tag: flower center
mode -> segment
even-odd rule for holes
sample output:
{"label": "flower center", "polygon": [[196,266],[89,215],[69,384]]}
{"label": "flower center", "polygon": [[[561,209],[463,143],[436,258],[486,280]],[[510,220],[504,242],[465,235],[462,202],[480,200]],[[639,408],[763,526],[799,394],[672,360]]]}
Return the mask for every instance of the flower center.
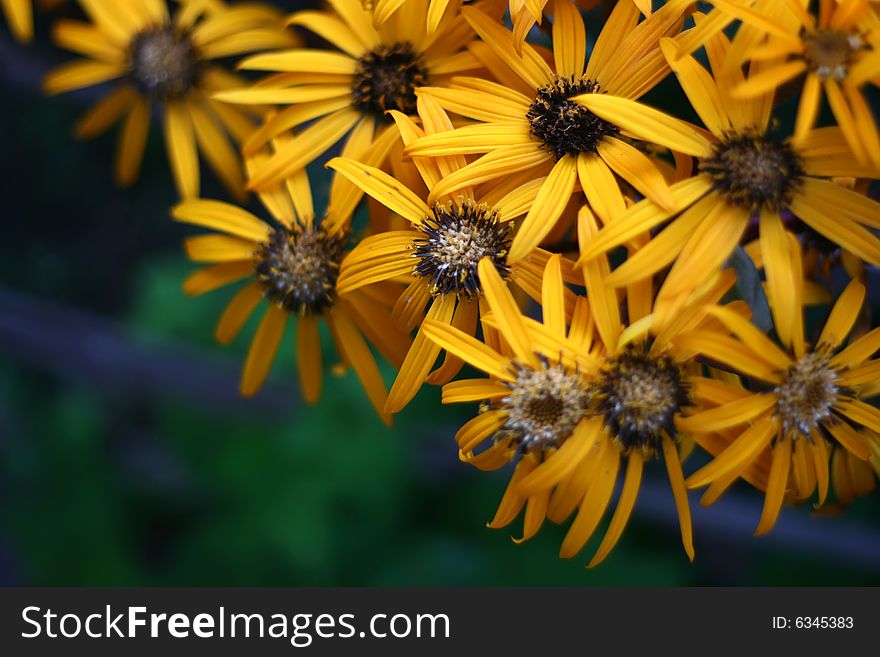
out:
{"label": "flower center", "polygon": [[457,205],[447,205],[435,204],[432,210],[434,216],[425,218],[418,228],[425,236],[413,240],[414,255],[418,260],[413,273],[429,280],[431,284],[431,294],[436,296],[453,292],[457,297],[469,299],[482,292],[478,274],[478,264],[483,257],[490,257],[501,276],[506,278],[510,270],[505,260],[510,247],[510,224],[499,220],[496,212],[486,206],[465,201]]}
{"label": "flower center", "polygon": [[570,100],[571,97],[588,93],[599,93],[599,85],[593,81],[585,78],[578,79],[561,77],[538,89],[535,99],[530,106],[527,115],[530,126],[530,135],[543,143],[544,147],[559,160],[565,155],[583,152],[595,152],[601,139],[607,136],[616,134],[620,131],[616,126],[596,116],[586,108]]}
{"label": "flower center", "polygon": [[404,41],[390,46],[381,45],[359,58],[352,83],[352,94],[354,106],[366,112],[372,112],[382,116],[389,110],[398,110],[406,114],[416,114],[416,88],[426,85],[428,73],[410,44]]}
{"label": "flower center", "polygon": [[798,432],[805,437],[809,437],[823,421],[829,419],[839,390],[837,383],[837,373],[831,366],[828,357],[820,353],[813,352],[805,354],[785,371],[782,382],[774,389],[777,400],[775,413],[782,421],[784,433]]}
{"label": "flower center", "polygon": [[201,71],[201,61],[188,33],[176,31],[170,24],[151,28],[138,33],[132,40],[129,51],[130,77],[140,92],[154,100],[161,101],[182,97],[195,86]]}
{"label": "flower center", "polygon": [[655,356],[634,349],[630,349],[610,359],[603,371],[595,389],[595,398],[599,412],[604,414],[606,426],[627,453],[635,449],[645,452],[653,452],[658,446],[663,430],[671,437],[675,436],[674,416],[684,407],[691,404],[690,396],[686,388],[682,368],[667,355]]}
{"label": "flower center", "polygon": [[553,365],[543,359],[540,368],[523,367],[515,364],[517,371],[516,381],[507,384],[511,392],[501,400],[501,407],[507,411],[508,419],[500,432],[512,434],[524,451],[560,446],[571,434],[587,411],[587,393],[578,376],[567,372],[561,364]]}
{"label": "flower center", "polygon": [[298,226],[293,229],[276,228],[265,243],[261,244],[255,255],[255,267],[257,278],[263,287],[265,295],[281,305],[290,312],[300,315],[316,315],[332,306],[336,299],[336,283],[343,254],[345,235],[328,233],[322,228],[302,228]]}
{"label": "flower center", "polygon": [[846,77],[849,67],[852,63],[856,53],[865,47],[863,39],[858,35],[831,29],[819,29],[814,32],[802,35],[802,39],[805,50],[804,56],[808,66],[821,80],[832,79],[840,81]]}
{"label": "flower center", "polygon": [[775,139],[770,136],[751,132],[729,134],[716,145],[712,156],[699,161],[699,169],[713,177],[715,189],[721,193],[729,203],[756,213],[764,209],[778,211],[787,207],[804,173],[800,158],[789,144]]}

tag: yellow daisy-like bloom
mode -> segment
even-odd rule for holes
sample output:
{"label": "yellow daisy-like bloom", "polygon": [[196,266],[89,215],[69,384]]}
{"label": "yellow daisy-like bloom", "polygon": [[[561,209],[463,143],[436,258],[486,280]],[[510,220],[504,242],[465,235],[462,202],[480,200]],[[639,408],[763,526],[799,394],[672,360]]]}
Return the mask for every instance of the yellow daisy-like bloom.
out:
{"label": "yellow daisy-like bloom", "polygon": [[[347,293],[380,281],[399,279],[411,281],[398,300],[395,311],[407,328],[418,326],[426,319],[447,323],[473,335],[485,306],[477,268],[482,258],[488,257],[502,275],[536,298],[540,298],[540,277],[549,253],[540,251],[510,267],[506,261],[511,241],[511,221],[525,213],[537,195],[542,180],[526,182],[515,179],[487,190],[466,187],[455,196],[440,197],[429,205],[421,195],[390,175],[351,159],[335,158],[328,165],[360,187],[368,194],[410,223],[408,230],[391,230],[364,239],[343,262],[338,285],[340,292]],[[392,413],[402,410],[426,381],[435,384],[445,384],[457,374],[462,365],[461,359],[449,355],[437,370],[430,373],[441,348],[429,341],[420,329],[391,389],[385,409]],[[439,134],[452,129],[452,122],[432,97],[422,96],[417,101],[422,128],[401,112],[391,111],[405,143],[411,143],[425,134]],[[435,158],[412,158],[428,191],[435,188],[442,176],[466,165],[463,155]],[[566,261],[566,274],[570,280],[578,281],[570,262]],[[569,293],[569,312],[573,302],[573,294]]]}
{"label": "yellow daisy-like bloom", "polygon": [[87,57],[60,67],[46,77],[43,88],[51,95],[119,79],[124,83],[94,106],[77,125],[76,135],[88,139],[104,132],[117,122],[123,120],[114,176],[119,184],[130,185],[137,178],[150,125],[151,105],[161,106],[168,157],[180,196],[186,198],[198,196],[200,185],[198,148],[228,189],[240,197],[244,190],[242,164],[236,148],[229,140],[240,143],[254,130],[254,119],[209,98],[213,92],[241,84],[236,77],[211,61],[260,49],[289,46],[293,38],[274,26],[279,17],[274,10],[253,4],[231,9],[216,0],[183,0],[172,19],[165,0],[132,0],[123,4],[115,0],[84,0],[80,3],[92,22],[61,20],[54,29],[54,40],[61,46]]}
{"label": "yellow daisy-like bloom", "polygon": [[[232,298],[217,326],[216,339],[225,345],[233,340],[263,298],[268,304],[252,341],[241,379],[241,394],[253,396],[261,387],[271,367],[288,320],[295,317],[299,376],[303,397],[312,404],[319,400],[322,383],[322,363],[318,319],[326,321],[340,358],[354,370],[374,407],[387,425],[392,419],[383,411],[387,390],[365,337],[395,366],[402,362],[411,340],[391,317],[391,307],[397,297],[396,289],[377,287],[340,296],[337,286],[339,266],[347,252],[350,218],[362,194],[345,180],[333,181],[327,213],[321,221],[316,221],[308,179],[304,170],[284,184],[259,195],[275,222],[268,223],[237,206],[212,200],[186,200],[171,212],[175,220],[216,230],[218,233],[189,238],[185,244],[190,259],[213,264],[192,274],[183,286],[188,294],[201,294],[243,279],[250,281]],[[372,137],[370,126],[352,135],[344,151],[349,155],[367,159]],[[248,166],[259,166],[270,155],[261,155]]]}
{"label": "yellow daisy-like bloom", "polygon": [[[877,383],[880,361],[870,359],[880,348],[880,329],[875,329],[844,346],[865,300],[865,286],[853,280],[836,302],[814,347],[804,341],[803,315],[799,312],[791,338],[782,342],[783,349],[744,318],[722,308],[709,308],[709,313],[723,323],[737,338],[696,331],[678,337],[676,344],[681,348],[696,351],[768,388],[765,392],[733,388],[731,399],[717,407],[679,420],[679,428],[696,432],[709,432],[737,428],[739,435],[717,458],[687,479],[690,488],[711,484],[720,492],[769,447],[772,451],[763,510],[755,534],[767,533],[775,523],[786,494],[798,501],[810,498],[818,489],[818,504],[824,504],[829,486],[829,462],[832,447],[842,448],[861,461],[867,461],[880,431],[880,410],[862,400],[880,394]],[[801,310],[802,289],[796,283],[790,292]],[[797,240],[790,238],[793,260],[801,258]]]}
{"label": "yellow daisy-like bloom", "polygon": [[743,25],[734,38],[728,68],[740,66],[745,60],[773,62],[760,73],[737,85],[732,91],[733,97],[754,98],[804,75],[795,128],[796,139],[805,136],[815,123],[824,93],[834,116],[856,158],[861,162],[880,167],[880,139],[874,115],[861,89],[867,82],[876,85],[880,79],[880,21],[865,0],[822,0],[819,4],[819,16],[812,15],[800,0],[764,0],[749,8],[728,0],[713,0],[717,10],[742,21]]}
{"label": "yellow daisy-like bloom", "polygon": [[[669,224],[609,277],[609,284],[619,287],[653,274],[675,261],[657,298],[659,324],[668,321],[705,274],[723,265],[740,241],[751,218],[757,217],[762,259],[768,283],[768,297],[778,316],[776,329],[782,339],[790,342],[797,312],[791,292],[794,278],[782,214],[793,214],[816,233],[867,262],[880,266],[880,240],[870,229],[880,228],[880,204],[822,177],[857,175],[865,170],[855,162],[838,128],[818,129],[801,139],[783,140],[770,129],[773,91],[752,99],[732,99],[728,91],[745,79],[740,69],[722,72],[729,41],[720,33],[706,47],[715,78],[689,55],[674,61],[675,43],[669,38],[660,42],[692,105],[712,135],[708,137],[678,119],[626,99],[602,95],[585,95],[574,99],[599,116],[614,120],[631,133],[699,158],[697,175],[672,186],[673,208],[668,210],[648,199],[635,205],[600,232],[597,238],[582,251],[582,258],[590,259],[674,218]],[[753,64],[759,73],[763,64]]]}
{"label": "yellow daisy-like bloom", "polygon": [[[590,301],[578,297],[567,332],[563,298],[565,292],[558,255],[548,261],[542,287],[543,323],[521,316],[499,274],[488,260],[480,264],[480,277],[492,314],[486,324],[500,333],[503,343],[491,331],[484,344],[446,324],[428,320],[424,329],[429,338],[490,376],[489,380],[473,379],[454,382],[444,387],[443,403],[484,400],[483,412],[461,428],[456,437],[462,459],[482,469],[496,469],[521,456],[490,527],[506,526],[526,507],[523,541],[536,533],[546,517],[557,523],[577,512],[560,549],[562,557],[574,557],[593,535],[608,507],[620,470],[624,470],[622,492],[605,534],[589,566],[598,565],[614,547],[628,521],[638,493],[645,461],[662,452],[680,519],[682,541],[689,558],[693,558],[691,519],[677,443],[687,446],[675,424],[695,402],[691,392],[692,352],[677,349],[671,340],[681,332],[703,325],[706,314],[702,304],[714,303],[733,285],[732,275],[710,280],[694,304],[680,314],[676,325],[652,337],[651,283],[645,280],[628,290],[627,309],[631,324],[624,328],[615,291],[603,284],[610,268],[604,258],[593,261],[583,269]],[[579,217],[579,238],[588,242],[598,229],[594,218],[585,207]],[[488,440],[492,446],[475,453]]]}
{"label": "yellow daisy-like bloom", "polygon": [[271,187],[320,156],[358,124],[384,122],[386,111],[395,110],[408,114],[415,114],[415,90],[428,83],[441,84],[452,75],[480,68],[479,62],[463,48],[473,39],[473,33],[461,17],[450,16],[431,38],[426,35],[427,0],[408,0],[393,17],[377,29],[373,27],[370,13],[362,8],[360,0],[328,0],[333,12],[304,11],[293,14],[286,22],[309,29],[339,50],[296,49],[251,57],[243,61],[240,68],[278,73],[254,87],[221,93],[216,97],[229,102],[287,105],[244,145],[246,155],[260,148],[268,139],[314,119],[318,119],[301,131],[286,149],[281,150],[250,177],[249,186],[254,189]]}
{"label": "yellow daisy-like bloom", "polygon": [[587,62],[584,20],[569,0],[555,0],[553,7],[553,65],[547,63],[540,52],[528,43],[522,44],[522,57],[515,52],[513,33],[473,6],[460,10],[484,41],[487,49],[474,49],[501,84],[474,78],[455,78],[450,88],[429,87],[422,92],[431,94],[446,109],[481,122],[447,133],[429,136],[406,148],[409,155],[436,156],[455,154],[487,153],[469,165],[445,177],[432,191],[435,198],[473,184],[552,164],[551,171],[513,243],[510,255],[512,263],[527,255],[551,232],[579,182],[591,205],[604,222],[611,222],[627,208],[615,174],[665,208],[674,204],[665,177],[650,158],[621,137],[621,124],[612,116],[601,117],[570,100],[584,93],[603,98],[623,98],[634,102],[669,73],[656,39],[679,31],[687,4],[674,0],[638,24],[640,11],[630,2],[618,3],[605,25]]}

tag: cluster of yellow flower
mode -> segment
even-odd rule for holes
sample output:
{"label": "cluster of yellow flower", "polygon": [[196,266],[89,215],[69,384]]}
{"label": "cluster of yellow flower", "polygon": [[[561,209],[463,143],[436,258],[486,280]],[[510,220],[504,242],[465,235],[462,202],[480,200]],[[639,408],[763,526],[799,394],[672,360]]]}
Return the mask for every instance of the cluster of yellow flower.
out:
{"label": "cluster of yellow flower", "polygon": [[[771,530],[784,502],[845,505],[873,489],[880,466],[880,410],[866,400],[880,393],[880,335],[866,306],[865,265],[880,266],[880,205],[869,197],[871,182],[880,177],[880,137],[869,99],[880,82],[880,3],[863,0],[690,0],[601,2],[594,0],[327,0],[325,8],[281,16],[268,6],[207,0],[154,0],[79,0],[89,22],[62,21],[53,31],[58,44],[84,56],[49,75],[44,86],[52,94],[118,79],[123,82],[78,123],[78,135],[91,137],[122,121],[117,177],[122,184],[136,179],[153,106],[163,118],[169,160],[182,200],[171,212],[176,220],[216,231],[186,239],[188,256],[206,264],[184,283],[192,295],[244,280],[216,327],[217,340],[228,344],[264,299],[266,307],[245,362],[240,391],[249,396],[261,389],[289,319],[295,319],[300,385],[308,402],[320,397],[323,369],[318,319],[325,320],[341,361],[353,370],[380,417],[389,424],[425,383],[441,386],[443,403],[480,402],[479,411],[455,436],[461,460],[484,471],[514,466],[491,527],[507,526],[524,511],[523,541],[536,533],[544,521],[571,522],[560,555],[580,553],[611,506],[614,513],[589,565],[606,558],[628,521],[647,461],[662,457],[676,504],[685,552],[694,558],[687,489],[706,487],[701,503],[710,504],[740,478],[765,494],[756,534]],[[639,101],[672,73],[683,91],[679,105],[699,118],[698,126]],[[199,151],[240,203],[199,199]],[[305,167],[336,152],[328,194],[314,200]],[[808,336],[803,313],[806,305],[831,307],[820,334]],[[239,206],[247,190],[256,193],[271,217],[267,222]],[[238,70],[265,72],[257,81],[244,80],[215,61],[242,55]],[[15,26],[26,32],[27,2],[3,0]],[[687,477],[681,464],[697,445],[712,458]],[[399,369],[388,390],[373,350]],[[792,107],[792,131],[773,116]],[[366,225],[352,221],[365,193]],[[465,363],[484,375],[458,379]],[[763,300],[768,322],[751,317]]]}

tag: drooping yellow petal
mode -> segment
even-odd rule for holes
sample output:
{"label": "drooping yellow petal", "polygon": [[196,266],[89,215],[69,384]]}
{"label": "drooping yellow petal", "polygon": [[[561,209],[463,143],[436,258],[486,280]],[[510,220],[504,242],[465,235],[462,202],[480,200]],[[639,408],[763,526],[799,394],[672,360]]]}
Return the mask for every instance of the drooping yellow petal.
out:
{"label": "drooping yellow petal", "polygon": [[253,242],[220,234],[209,234],[187,238],[184,243],[187,254],[191,260],[198,262],[226,262],[238,260],[252,260],[256,247]]}
{"label": "drooping yellow petal", "polygon": [[712,331],[702,330],[697,330],[685,333],[672,339],[677,348],[684,350],[691,350],[696,353],[700,353],[746,375],[756,377],[769,382],[776,382],[780,381],[778,372],[773,368],[762,358],[748,352],[742,343]]}
{"label": "drooping yellow petal", "polygon": [[835,419],[824,424],[837,441],[841,445],[848,451],[857,457],[862,460],[867,460],[871,455],[870,447],[864,436],[851,427],[846,421],[839,421]]}
{"label": "drooping yellow petal", "polygon": [[728,308],[717,306],[710,306],[705,310],[711,315],[717,318],[729,329],[746,344],[754,355],[764,360],[776,369],[782,371],[786,370],[792,363],[790,357],[752,323],[739,314]]}
{"label": "drooping yellow petal", "polygon": [[508,256],[508,262],[513,263],[527,256],[546,237],[558,220],[569,200],[573,191],[577,175],[577,159],[572,155],[565,155],[553,168],[541,188],[513,241]]}
{"label": "drooping yellow petal", "polygon": [[754,533],[756,535],[760,535],[769,531],[775,523],[781,508],[784,496],[786,492],[791,464],[791,453],[793,439],[784,435],[781,440],[777,442],[772,451],[772,463],[760,521]]}
{"label": "drooping yellow petal", "polygon": [[746,468],[768,444],[772,436],[777,430],[776,419],[768,417],[763,417],[748,428],[715,459],[688,478],[686,483],[689,488],[701,487],[723,476],[739,472]]}
{"label": "drooping yellow petal", "polygon": [[337,347],[346,360],[350,363],[363,388],[371,404],[379,415],[384,424],[391,426],[392,418],[384,409],[386,402],[386,388],[380,371],[370,349],[353,320],[342,308],[335,307],[330,315],[330,321],[338,337],[337,342]]}
{"label": "drooping yellow petal", "polygon": [[510,391],[509,387],[497,382],[487,379],[482,378],[478,379],[461,379],[448,383],[443,386],[441,403],[445,404],[470,402],[485,400],[493,400],[508,395]]}
{"label": "drooping yellow petal", "polygon": [[[396,413],[403,409],[406,405],[418,392],[435,362],[440,351],[440,345],[428,339],[422,327],[417,334],[392,386],[384,407],[386,413]],[[431,320],[447,324],[451,323],[456,303],[456,296],[447,294],[435,298],[428,311],[426,321]]]}
{"label": "drooping yellow petal", "polygon": [[256,189],[270,188],[282,181],[294,172],[304,167],[321,154],[327,151],[353,127],[361,117],[359,112],[352,110],[340,110],[324,117],[309,126],[288,143],[278,150],[262,168],[254,173],[249,183],[249,188]]}
{"label": "drooping yellow petal", "polygon": [[611,223],[625,212],[627,207],[618,183],[608,166],[598,154],[590,153],[578,153],[577,158],[578,179],[592,209],[601,220],[604,225]]}
{"label": "drooping yellow petal", "polygon": [[[620,305],[615,289],[607,284],[610,268],[607,258],[602,255],[583,262],[584,278],[592,311],[592,318],[607,349],[612,350],[616,344],[621,330]],[[582,254],[597,233],[596,221],[585,205],[578,213],[578,238]]]}
{"label": "drooping yellow petal", "polygon": [[522,316],[514,298],[492,261],[488,257],[484,257],[478,264],[478,273],[484,296],[499,324],[500,330],[520,362],[537,366],[537,360]]}
{"label": "drooping yellow petal", "polygon": [[620,463],[619,449],[607,449],[604,453],[603,462],[594,475],[594,479],[582,501],[578,512],[564,539],[560,549],[560,557],[567,558],[575,556],[583,547],[593,534],[601,519],[609,503],[616,479]]}
{"label": "drooping yellow petal", "polygon": [[171,216],[178,221],[213,229],[256,242],[264,242],[269,238],[270,230],[266,224],[248,211],[231,204],[219,201],[203,199],[190,199],[180,203],[172,209]]}
{"label": "drooping yellow petal", "polygon": [[681,465],[681,458],[675,444],[668,436],[664,434],[662,441],[664,460],[679,519],[680,531],[683,547],[690,560],[693,561],[694,557],[692,522],[688,497]]}
{"label": "drooping yellow petal", "polygon": [[238,334],[245,323],[264,296],[262,288],[257,281],[252,281],[238,292],[230,301],[220,319],[215,330],[215,337],[218,342],[225,345],[231,342]]}
{"label": "drooping yellow petal", "polygon": [[274,360],[288,317],[287,311],[276,305],[270,304],[266,311],[254,337],[245,363],[240,385],[240,391],[243,396],[250,397],[256,394],[262,386]]}
{"label": "drooping yellow petal", "polygon": [[609,284],[616,286],[626,285],[652,276],[678,257],[691,237],[706,217],[718,204],[718,199],[708,194],[686,209],[657,235],[641,248],[627,258],[625,262],[611,274]]}
{"label": "drooping yellow petal", "polygon": [[598,143],[598,153],[601,157],[617,174],[645,196],[653,201],[665,210],[670,210],[675,205],[668,185],[661,172],[649,158],[632,146],[621,140],[611,137],[607,137]]}
{"label": "drooping yellow petal", "polygon": [[616,96],[592,93],[573,97],[570,100],[584,106],[594,114],[643,140],[654,143],[697,157],[707,157],[711,152],[711,143],[703,136],[685,123],[660,111],[636,101]]}
{"label": "drooping yellow petal", "polygon": [[531,454],[526,454],[519,461],[510,480],[494,517],[486,526],[490,528],[502,528],[514,520],[525,504],[526,498],[517,493],[518,483],[536,466],[536,458]]}
{"label": "drooping yellow petal", "polygon": [[582,250],[580,262],[594,257],[626,242],[658,225],[674,214],[690,205],[706,193],[711,187],[711,180],[701,175],[685,180],[670,187],[674,202],[675,211],[665,211],[648,198],[627,209],[626,213],[608,225]]}
{"label": "drooping yellow petal", "polygon": [[504,381],[513,381],[515,377],[512,374],[509,360],[499,354],[495,350],[473,337],[444,323],[429,320],[425,320],[422,326],[422,330],[428,338],[442,348],[454,353],[470,364],[488,374]]}
{"label": "drooping yellow petal", "polygon": [[187,277],[182,287],[185,293],[191,295],[199,295],[245,278],[253,273],[253,263],[251,259],[238,261],[223,262],[197,270]]}
{"label": "drooping yellow petal", "polygon": [[843,248],[851,252],[866,261],[880,267],[880,239],[861,225],[843,215],[829,217],[826,213],[816,209],[811,203],[809,198],[796,193],[789,207],[793,213],[812,228]]}
{"label": "drooping yellow petal", "polygon": [[593,449],[599,437],[601,429],[601,423],[583,421],[578,424],[570,437],[548,458],[534,469],[519,485],[518,493],[525,496],[534,495],[544,491],[548,491],[555,485],[562,481],[576,468],[582,465],[583,461]]}
{"label": "drooping yellow petal", "polygon": [[112,63],[89,60],[77,60],[63,65],[50,72],[44,80],[43,85],[44,92],[49,95],[54,95],[102,83],[120,77],[125,71],[125,66],[120,62]]}
{"label": "drooping yellow petal", "polygon": [[859,316],[866,294],[865,286],[857,281],[851,281],[847,287],[837,300],[826,322],[817,344],[835,348],[846,339]]}
{"label": "drooping yellow petal", "polygon": [[732,401],[712,409],[704,410],[693,415],[677,418],[676,423],[679,430],[686,432],[708,433],[750,422],[775,405],[777,400],[773,394],[761,393]]}
{"label": "drooping yellow petal", "polygon": [[401,183],[388,174],[375,167],[369,166],[348,158],[334,158],[327,163],[327,167],[336,171],[347,178],[365,192],[399,215],[416,224],[420,224],[422,220],[432,215],[431,210],[421,198]]}
{"label": "drooping yellow petal", "polygon": [[600,564],[607,556],[616,544],[628,521],[640,487],[644,461],[642,456],[638,451],[634,451],[627,456],[627,466],[624,477],[624,481],[620,496],[606,532],[595,554],[587,566],[592,568]]}
{"label": "drooping yellow petal", "polygon": [[542,283],[542,293],[541,298],[542,302],[543,322],[552,332],[556,333],[560,340],[565,340],[566,320],[564,290],[561,268],[561,255],[555,253],[547,262]]}
{"label": "drooping yellow petal", "polygon": [[199,193],[200,182],[199,167],[194,128],[190,117],[185,106],[182,102],[171,102],[166,105],[164,118],[166,149],[173,173],[177,189],[181,197],[185,199],[197,197]]}
{"label": "drooping yellow petal", "polygon": [[114,172],[115,181],[122,186],[127,186],[133,183],[138,177],[150,124],[150,103],[146,98],[138,97],[134,101],[122,127],[118,143]]}
{"label": "drooping yellow petal", "polygon": [[298,368],[300,384],[303,396],[308,403],[314,404],[319,400],[322,386],[322,368],[321,347],[317,323],[315,316],[307,315],[299,318],[296,331]]}

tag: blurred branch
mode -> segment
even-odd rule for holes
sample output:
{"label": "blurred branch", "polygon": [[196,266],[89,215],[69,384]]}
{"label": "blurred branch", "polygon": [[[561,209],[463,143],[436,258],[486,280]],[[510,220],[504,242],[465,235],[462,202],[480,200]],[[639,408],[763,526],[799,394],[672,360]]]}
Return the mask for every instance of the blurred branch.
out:
{"label": "blurred branch", "polygon": [[68,307],[0,287],[0,352],[23,364],[43,369],[59,377],[96,386],[106,392],[130,395],[148,399],[172,399],[201,406],[213,412],[228,413],[268,413],[279,416],[288,414],[299,406],[294,386],[275,386],[268,384],[258,396],[251,400],[243,399],[238,392],[239,362],[218,363],[217,359],[193,346],[163,341],[157,344],[146,344],[134,333],[109,320]]}

